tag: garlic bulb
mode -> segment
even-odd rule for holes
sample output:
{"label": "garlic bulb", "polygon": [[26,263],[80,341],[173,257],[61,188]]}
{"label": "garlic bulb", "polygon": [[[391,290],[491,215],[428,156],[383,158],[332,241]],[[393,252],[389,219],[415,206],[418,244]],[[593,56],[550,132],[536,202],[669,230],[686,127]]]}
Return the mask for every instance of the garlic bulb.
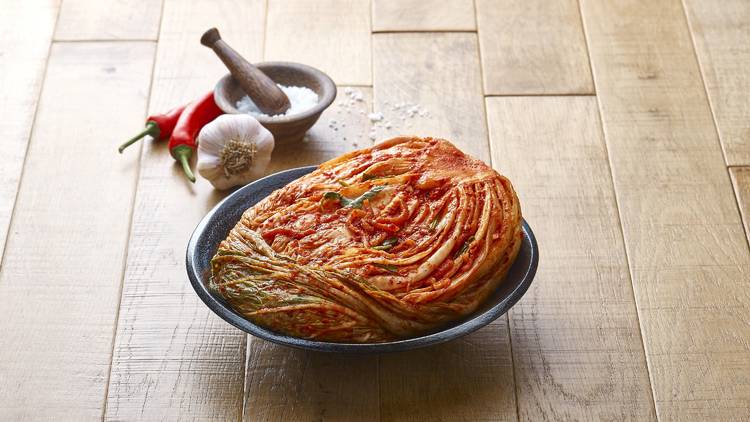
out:
{"label": "garlic bulb", "polygon": [[274,145],[273,135],[252,116],[245,114],[226,114],[220,116],[202,128],[198,138],[198,156],[197,169],[201,176],[209,180],[216,189],[222,190],[239,185],[243,185],[262,176],[270,161]]}

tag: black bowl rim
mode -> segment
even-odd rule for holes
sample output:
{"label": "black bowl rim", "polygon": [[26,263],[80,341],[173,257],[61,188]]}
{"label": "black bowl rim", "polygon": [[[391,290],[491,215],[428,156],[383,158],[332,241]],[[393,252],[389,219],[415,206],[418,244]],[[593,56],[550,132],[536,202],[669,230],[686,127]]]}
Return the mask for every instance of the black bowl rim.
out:
{"label": "black bowl rim", "polygon": [[226,197],[204,216],[191,235],[186,252],[186,268],[192,286],[203,302],[217,315],[232,325],[247,333],[280,345],[303,349],[327,352],[352,353],[375,353],[405,351],[446,342],[473,332],[487,325],[507,312],[526,292],[533,280],[538,266],[539,254],[537,242],[531,228],[524,219],[522,223],[522,232],[524,236],[524,242],[528,241],[530,248],[530,263],[520,280],[507,296],[486,310],[474,316],[467,317],[460,323],[442,330],[416,337],[383,343],[338,343],[309,340],[280,334],[259,326],[244,318],[213,296],[201,279],[198,273],[195,260],[198,253],[198,240],[211,222],[214,215],[244,191],[252,189],[289,172],[303,172],[299,177],[314,170],[318,166],[308,166],[281,171],[265,177],[244,186]]}
{"label": "black bowl rim", "polygon": [[[321,113],[332,104],[336,97],[337,93],[337,87],[335,83],[327,74],[320,70],[311,66],[302,63],[281,61],[264,62],[256,63],[255,66],[262,70],[267,67],[286,67],[295,68],[311,74],[329,88],[324,96],[311,108],[302,112],[286,116],[275,118],[271,118],[260,116],[254,116],[257,120],[263,124],[281,124],[297,122]],[[226,84],[228,80],[233,78],[230,72],[219,78],[214,90],[214,96],[216,104],[226,113],[231,114],[244,114],[237,109],[229,100],[223,98],[220,100],[221,96],[219,88],[222,84]],[[229,105],[230,109],[221,106],[225,103]]]}

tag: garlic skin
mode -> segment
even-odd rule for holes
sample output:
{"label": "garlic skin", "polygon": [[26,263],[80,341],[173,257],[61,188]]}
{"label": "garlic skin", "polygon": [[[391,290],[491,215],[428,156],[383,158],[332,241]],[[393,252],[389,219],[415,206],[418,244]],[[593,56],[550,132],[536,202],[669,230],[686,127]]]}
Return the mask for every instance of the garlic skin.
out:
{"label": "garlic skin", "polygon": [[209,181],[216,189],[223,190],[236,186],[246,184],[263,176],[270,161],[274,145],[274,136],[252,116],[245,114],[225,114],[218,117],[210,123],[202,128],[198,137],[198,154],[197,169],[200,175]]}

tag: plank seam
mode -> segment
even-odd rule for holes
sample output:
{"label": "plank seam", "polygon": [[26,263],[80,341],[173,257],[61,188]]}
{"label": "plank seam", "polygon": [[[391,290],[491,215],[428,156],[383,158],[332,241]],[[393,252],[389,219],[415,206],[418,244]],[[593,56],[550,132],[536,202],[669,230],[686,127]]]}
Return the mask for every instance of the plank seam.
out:
{"label": "plank seam", "polygon": [[249,360],[251,356],[252,340],[251,335],[245,333],[245,356],[243,360],[243,373],[241,410],[238,414],[238,422],[242,422],[246,419],[245,416],[247,401],[247,395],[248,385],[250,385],[248,378],[248,370]]}
{"label": "plank seam", "polygon": [[28,131],[24,154],[18,180],[15,187],[15,193],[13,199],[13,203],[7,225],[3,247],[0,257],[0,268],[2,268],[10,236],[11,229],[16,218],[16,208],[18,201],[18,196],[22,183],[28,158],[30,147],[35,130],[37,117],[42,95],[46,82],[49,63],[53,45],[53,40],[54,34],[58,25],[60,14],[61,4],[58,4],[55,18],[55,22],[52,29],[52,33],[48,47],[42,72],[42,80],[38,91],[32,119],[31,127]]}
{"label": "plank seam", "polygon": [[[599,96],[595,95],[599,117],[599,130],[602,136],[606,158],[606,164],[610,174],[610,183],[617,212],[617,221],[622,237],[622,248],[626,259],[627,265],[628,278],[630,282],[633,304],[639,329],[638,331],[641,342],[643,357],[644,362],[646,366],[651,394],[653,414],[658,422],[659,416],[656,406],[656,399],[652,371],[652,367],[647,350],[643,333],[644,329],[637,298],[635,292],[636,287],[633,280],[632,261],[627,247],[626,236],[622,221],[623,221],[619,195],[614,181],[615,175],[612,165],[607,133],[604,129],[606,125],[602,111],[602,106]],[[591,58],[588,32],[586,28],[586,23],[583,17],[583,10],[579,0],[578,5],[581,21],[581,26],[587,48],[594,92],[597,92],[596,75],[593,70],[593,65]]]}
{"label": "plank seam", "polygon": [[[474,10],[475,26],[477,29],[476,33],[477,47],[477,54],[479,62],[479,74],[480,80],[481,90],[483,97],[487,97],[486,91],[484,69],[484,61],[481,52],[481,38],[479,35],[479,29],[478,20],[476,12],[477,9],[476,4],[476,0],[473,0],[472,3]],[[483,102],[485,122],[488,130],[487,141],[490,151],[490,157],[492,156],[491,152],[491,147],[492,143],[489,139],[489,121],[486,110],[487,110],[486,101],[481,101]],[[491,157],[489,161],[492,161]]]}
{"label": "plank seam", "polygon": [[266,59],[266,46],[268,35],[267,37],[268,29],[268,24],[269,4],[269,0],[265,0],[264,14],[263,31],[263,40],[261,50],[261,56],[265,62]]}
{"label": "plank seam", "polygon": [[66,44],[89,43],[125,43],[144,42],[148,42],[157,43],[158,39],[142,38],[124,38],[122,39],[91,39],[69,40],[52,40],[51,44]]}
{"label": "plank seam", "polygon": [[[472,8],[473,8],[472,13],[474,20],[474,30],[478,35],[479,29],[478,21],[476,0],[472,0],[472,4],[471,2]],[[480,64],[481,66],[481,61]]]}
{"label": "plank seam", "polygon": [[520,411],[519,396],[519,387],[515,367],[515,360],[513,351],[511,330],[510,323],[511,325],[510,317],[511,309],[505,314],[507,325],[507,332],[508,338],[509,352],[511,363],[511,369],[512,377],[514,385],[514,390],[516,414],[516,420],[519,421],[521,420]]}
{"label": "plank seam", "polygon": [[725,164],[727,177],[731,186],[736,207],[736,212],[739,217],[746,235],[745,238],[748,249],[750,249],[750,233],[745,229],[746,225],[742,214],[739,194],[732,180],[730,169],[732,167],[741,167],[739,166],[730,166],[724,142],[721,137],[721,134],[719,130],[713,103],[710,96],[704,75],[704,69],[697,50],[693,28],[687,10],[685,0],[681,0],[680,5],[682,9],[687,31],[690,36],[691,43],[693,50],[693,55],[699,70],[699,74],[704,93],[708,104],[712,119],[713,126]]}
{"label": "plank seam", "polygon": [[404,30],[371,30],[371,34],[389,34],[428,33],[476,33],[478,30],[458,30],[452,29],[448,30],[432,29],[406,29]]}
{"label": "plank seam", "polygon": [[485,98],[492,98],[496,97],[500,98],[509,97],[594,97],[597,95],[594,93],[509,93],[505,94],[484,94]]}
{"label": "plank seam", "polygon": [[584,38],[584,44],[586,55],[589,73],[591,80],[593,92],[586,94],[595,95],[597,91],[596,86],[594,80],[594,75],[592,66],[591,61],[591,55],[589,49],[587,36],[584,27],[582,12],[580,4],[580,0],[576,0],[579,21],[582,34]]}
{"label": "plank seam", "polygon": [[680,0],[680,5],[682,9],[688,33],[690,36],[691,43],[693,50],[693,55],[699,70],[699,74],[701,82],[711,114],[712,120],[724,161],[725,165],[728,165],[727,153],[724,146],[724,142],[721,140],[721,136],[718,130],[718,124],[716,120],[716,116],[714,111],[714,107],[709,94],[704,75],[704,69],[701,61],[698,55],[695,39],[693,32],[693,27],[690,21],[687,11],[687,7],[684,0]]}
{"label": "plank seam", "polygon": [[[114,356],[114,350],[117,343],[117,334],[119,323],[120,312],[122,305],[122,297],[126,275],[128,260],[130,253],[130,243],[133,233],[133,221],[134,217],[143,157],[144,151],[145,150],[142,141],[139,146],[138,155],[138,159],[136,163],[135,180],[131,203],[127,235],[125,241],[124,253],[118,294],[118,305],[115,311],[115,315],[111,340],[110,357],[105,386],[101,418],[104,422],[108,410],[109,396]],[[161,4],[159,21],[156,40],[153,41],[156,45],[153,52],[152,65],[148,90],[148,94],[146,100],[146,110],[145,115],[149,113],[151,97],[153,90],[155,75],[156,63],[158,55],[158,41],[161,31],[165,0]]]}
{"label": "plank seam", "polygon": [[[484,76],[484,69],[485,65],[484,60],[481,53],[481,37],[479,36],[480,30],[480,26],[478,17],[478,13],[477,0],[473,0],[472,4],[474,8],[474,15],[475,25],[477,36],[477,45],[479,52],[480,75],[481,81],[482,91],[485,98],[487,97],[487,85],[486,80]],[[489,123],[488,116],[486,116],[486,100],[485,101],[485,117],[486,123],[488,130],[488,139],[489,137]],[[490,146],[490,154],[492,157],[492,142],[489,142]]]}
{"label": "plank seam", "polygon": [[383,415],[382,408],[383,403],[381,391],[381,357],[382,356],[378,355],[376,360],[377,370],[376,374],[377,378],[377,382],[378,390],[377,388],[378,398],[378,420],[382,422]]}
{"label": "plank seam", "polygon": [[[513,309],[509,309],[505,315],[507,326],[507,331],[510,360],[514,390],[514,399],[516,411],[516,420],[521,421],[519,398],[519,388],[515,368],[515,361],[513,352],[510,315]],[[490,126],[489,117],[487,113],[487,97],[486,95],[483,104],[485,113],[485,122],[488,132],[488,139],[490,158],[490,163],[491,167],[495,168],[495,164],[493,158],[495,155],[493,152],[493,142],[490,141]]]}
{"label": "plank seam", "polygon": [[[731,173],[730,175],[734,197],[735,201],[740,209],[740,216],[745,236],[749,246],[750,246],[750,214],[746,216],[741,210],[739,186],[739,180],[735,177],[731,177]],[[735,166],[731,168],[748,170],[750,167],[746,166]]]}

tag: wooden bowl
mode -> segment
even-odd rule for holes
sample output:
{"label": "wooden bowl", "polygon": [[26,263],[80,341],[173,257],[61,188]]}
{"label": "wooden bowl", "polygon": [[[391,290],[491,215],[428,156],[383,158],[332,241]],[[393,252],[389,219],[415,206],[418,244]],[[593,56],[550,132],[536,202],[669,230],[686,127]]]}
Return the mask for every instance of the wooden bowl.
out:
{"label": "wooden bowl", "polygon": [[[318,103],[312,108],[300,113],[272,118],[259,116],[253,116],[274,135],[275,142],[292,142],[301,140],[306,132],[312,127],[319,118],[321,114],[334,100],[337,92],[336,85],[330,77],[321,71],[310,66],[298,63],[284,62],[264,62],[255,65],[276,83],[287,86],[303,86],[309,88],[318,94]],[[243,114],[236,107],[236,103],[246,94],[231,74],[227,74],[218,81],[214,91],[214,98],[217,105],[227,114]]]}

